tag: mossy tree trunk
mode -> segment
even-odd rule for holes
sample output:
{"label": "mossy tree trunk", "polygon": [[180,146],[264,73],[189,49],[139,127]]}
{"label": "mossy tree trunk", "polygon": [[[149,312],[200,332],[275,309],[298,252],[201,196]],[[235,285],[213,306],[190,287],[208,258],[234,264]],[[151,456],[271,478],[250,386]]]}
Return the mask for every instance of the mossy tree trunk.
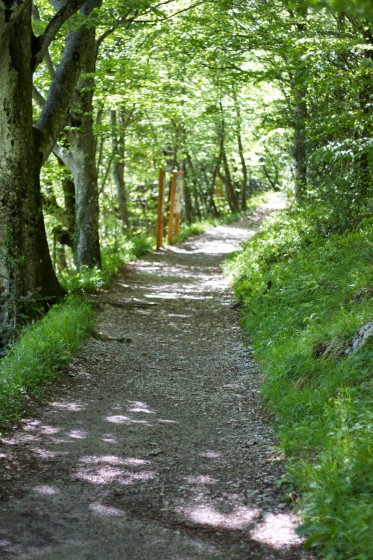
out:
{"label": "mossy tree trunk", "polygon": [[44,307],[63,295],[63,291],[58,282],[51,262],[43,220],[39,179],[42,162],[42,156],[39,150],[38,134],[33,130],[32,111],[32,67],[31,0],[22,4],[11,15],[5,11],[0,11],[0,108],[0,248],[1,252],[0,277],[0,300],[2,304],[0,326],[0,332],[14,329],[21,314],[26,314],[37,305]]}

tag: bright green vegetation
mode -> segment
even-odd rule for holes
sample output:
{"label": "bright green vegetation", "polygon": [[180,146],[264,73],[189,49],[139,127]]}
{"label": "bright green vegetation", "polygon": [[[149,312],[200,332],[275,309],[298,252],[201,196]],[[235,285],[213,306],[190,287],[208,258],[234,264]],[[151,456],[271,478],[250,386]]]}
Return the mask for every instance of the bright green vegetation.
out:
{"label": "bright green vegetation", "polygon": [[81,267],[79,271],[74,267],[68,268],[60,272],[59,277],[61,283],[68,292],[75,293],[83,293],[92,292],[109,286],[112,278],[122,265],[131,261],[152,250],[155,242],[153,238],[149,236],[135,236],[130,239],[122,238],[121,242],[117,241],[115,245],[104,248],[102,252],[102,264],[101,268],[96,266],[91,268],[85,266]]}
{"label": "bright green vegetation", "polygon": [[18,419],[31,399],[40,399],[45,395],[63,367],[70,361],[73,354],[83,337],[89,334],[93,319],[93,312],[89,303],[76,297],[71,297],[63,304],[54,306],[43,319],[25,328],[24,333],[0,362],[0,427],[6,427]]}
{"label": "bright green vegetation", "polygon": [[303,212],[287,211],[268,221],[262,232],[256,235],[227,266],[234,279],[235,292],[244,305],[243,322],[253,341],[253,351],[265,373],[263,396],[277,423],[281,444],[288,458],[289,479],[303,494],[300,506],[304,522],[300,531],[307,536],[309,545],[321,544],[323,560],[367,560],[372,558],[373,496],[373,338],[352,355],[346,352],[358,330],[373,318],[372,287],[373,220],[363,219],[359,226],[342,234],[327,234]]}

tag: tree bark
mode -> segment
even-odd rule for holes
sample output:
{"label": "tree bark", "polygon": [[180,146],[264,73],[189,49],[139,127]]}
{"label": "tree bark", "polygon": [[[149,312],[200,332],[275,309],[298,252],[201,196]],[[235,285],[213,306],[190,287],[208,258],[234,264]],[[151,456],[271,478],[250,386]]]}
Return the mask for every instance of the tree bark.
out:
{"label": "tree bark", "polygon": [[113,161],[113,177],[117,192],[118,210],[118,214],[119,218],[126,227],[130,230],[130,224],[126,188],[124,178],[124,172],[125,166],[124,162],[125,156],[125,132],[126,124],[123,112],[119,115],[119,124],[118,126],[117,111],[112,109],[111,114],[112,139]]}
{"label": "tree bark", "polygon": [[[84,266],[92,267],[101,265],[101,257],[99,235],[99,214],[98,173],[96,163],[96,141],[93,129],[93,112],[94,76],[97,54],[95,32],[95,26],[86,26],[81,30],[81,39],[83,49],[81,55],[81,72],[75,88],[72,108],[70,112],[70,123],[73,129],[68,135],[70,142],[70,157],[66,160],[73,177],[75,188],[75,256],[78,269]],[[88,16],[93,10],[102,4],[102,0],[90,0],[85,7],[84,13]]]}
{"label": "tree bark", "polygon": [[242,135],[241,131],[242,127],[242,123],[240,107],[236,92],[235,90],[233,96],[235,106],[236,116],[236,134],[238,150],[241,164],[242,175],[242,179],[240,197],[240,209],[244,212],[247,208],[248,181],[248,172],[244,152],[242,140]]}
{"label": "tree bark", "polygon": [[18,6],[11,15],[5,9],[0,9],[0,108],[0,252],[0,336],[7,337],[7,333],[13,335],[20,317],[31,312],[37,306],[45,308],[61,297],[64,293],[57,280],[50,257],[42,212],[40,186],[40,171],[42,160],[39,149],[39,144],[33,132],[32,85],[32,76],[31,63],[32,59],[31,0],[13,4]]}

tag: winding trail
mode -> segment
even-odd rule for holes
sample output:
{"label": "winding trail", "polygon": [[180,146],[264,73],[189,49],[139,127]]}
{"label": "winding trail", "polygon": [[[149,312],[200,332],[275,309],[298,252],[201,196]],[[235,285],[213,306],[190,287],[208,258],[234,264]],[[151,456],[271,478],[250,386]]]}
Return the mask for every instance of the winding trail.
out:
{"label": "winding trail", "polygon": [[[256,230],[263,215],[263,210],[248,221],[229,226],[220,226],[182,245],[152,254],[122,270],[110,291],[94,296],[98,313],[97,336],[89,341],[64,376],[53,400],[3,441],[0,450],[0,474],[3,478],[0,514],[0,558],[4,560],[215,560],[252,559],[271,560],[310,559],[294,532],[297,521],[290,511],[277,484],[283,474],[283,462],[276,448],[272,430],[258,404],[260,376],[244,342],[237,313],[219,265],[226,255]],[[279,199],[273,198],[266,208],[280,206]]]}

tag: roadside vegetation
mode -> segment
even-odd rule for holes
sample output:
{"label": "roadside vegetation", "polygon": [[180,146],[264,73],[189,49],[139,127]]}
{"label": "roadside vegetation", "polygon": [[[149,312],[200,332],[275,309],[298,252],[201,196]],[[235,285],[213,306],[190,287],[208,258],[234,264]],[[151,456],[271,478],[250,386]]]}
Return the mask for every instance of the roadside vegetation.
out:
{"label": "roadside vegetation", "polygon": [[298,492],[303,496],[298,504],[304,521],[299,531],[308,537],[307,546],[321,546],[321,555],[324,560],[368,560],[372,557],[371,532],[373,525],[373,363],[373,337],[367,338],[364,344],[352,353],[352,343],[359,330],[373,319],[372,285],[373,219],[365,218],[352,228],[347,226],[342,233],[333,232],[330,221],[328,230],[307,211],[295,209],[282,212],[269,219],[263,229],[230,260],[226,269],[233,279],[236,295],[243,304],[243,323],[252,340],[254,354],[264,372],[263,397],[276,422],[281,446],[288,460],[288,483],[293,490],[288,495],[294,499]]}

